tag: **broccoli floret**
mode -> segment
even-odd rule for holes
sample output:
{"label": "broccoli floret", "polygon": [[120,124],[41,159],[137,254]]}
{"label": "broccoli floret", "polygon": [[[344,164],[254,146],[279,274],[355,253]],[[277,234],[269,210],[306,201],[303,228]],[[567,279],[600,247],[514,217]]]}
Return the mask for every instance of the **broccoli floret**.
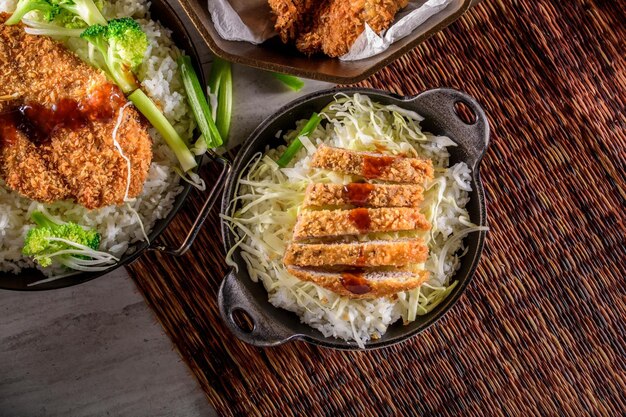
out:
{"label": "broccoli floret", "polygon": [[28,12],[35,11],[39,11],[45,21],[51,21],[58,15],[60,11],[59,7],[48,0],[20,0],[17,4],[15,10],[9,19],[4,23],[7,25],[14,25],[19,23]]}
{"label": "broccoli floret", "polygon": [[[101,237],[97,231],[90,229],[85,229],[74,223],[58,223],[42,212],[34,212],[31,217],[37,226],[31,229],[27,234],[22,251],[24,255],[34,257],[37,262],[43,267],[48,267],[55,261],[61,264],[66,264],[71,258],[80,259],[89,259],[89,251],[84,251],[85,255],[80,254],[81,250],[76,246],[71,244],[72,242],[79,245],[87,247],[96,252],[99,248]],[[64,254],[59,252],[70,250],[76,253],[70,254]]]}
{"label": "broccoli floret", "polygon": [[138,88],[138,83],[134,75],[133,71],[142,61],[148,46],[147,36],[142,30],[139,24],[131,18],[112,19],[107,26],[95,24],[89,27],[80,35],[100,51],[104,58],[108,74],[125,93],[130,93]]}
{"label": "broccoli floret", "polygon": [[148,46],[148,40],[140,25],[136,21],[131,18],[122,18],[109,21],[108,27],[108,34],[109,46],[120,59],[129,64],[134,71],[142,62]]}
{"label": "broccoli floret", "polygon": [[85,29],[88,25],[83,21],[81,17],[74,14],[64,9],[59,9],[59,14],[55,17],[54,22],[58,26],[69,29]]}
{"label": "broccoli floret", "polygon": [[100,10],[93,0],[48,0],[53,4],[78,16],[88,25],[92,25],[97,24],[106,25],[107,22]]}

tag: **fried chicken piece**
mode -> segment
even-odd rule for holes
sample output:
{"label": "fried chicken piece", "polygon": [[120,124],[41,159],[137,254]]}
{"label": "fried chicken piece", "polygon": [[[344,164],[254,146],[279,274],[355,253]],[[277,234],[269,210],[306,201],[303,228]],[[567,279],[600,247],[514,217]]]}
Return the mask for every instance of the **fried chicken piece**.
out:
{"label": "fried chicken piece", "polygon": [[421,184],[434,178],[434,170],[432,160],[400,157],[367,152],[359,152],[322,145],[317,150],[311,163],[311,167],[360,176],[370,179],[375,179],[401,183]]}
{"label": "fried chicken piece", "polygon": [[312,0],[268,0],[269,5],[276,17],[275,28],[283,42],[287,43],[298,36],[299,28],[306,27],[312,23],[315,12],[315,8],[319,6],[320,2]]}
{"label": "fried chicken piece", "polygon": [[366,207],[419,207],[424,198],[424,188],[418,185],[388,185],[364,183],[352,183],[347,185],[335,184],[311,184],[307,187],[303,207],[343,207],[347,206]]}
{"label": "fried chicken piece", "polygon": [[428,230],[432,227],[423,214],[414,208],[381,208],[373,209],[359,208],[351,210],[333,210],[305,211],[300,213],[295,227],[293,237],[295,241],[307,239],[346,236],[365,234],[376,232],[392,232],[416,230]]}
{"label": "fried chicken piece", "polygon": [[[134,107],[124,107],[127,102],[121,91],[109,82],[101,71],[91,68],[57,42],[47,37],[26,35],[21,25],[7,26],[3,24],[9,15],[0,13],[0,113],[3,127],[0,131],[0,175],[8,187],[31,199],[47,203],[70,199],[90,209],[123,203],[128,187],[128,198],[141,194],[152,158],[152,142],[145,123]],[[33,122],[50,127],[44,138],[33,137]],[[119,118],[120,122],[116,137],[124,157],[116,148],[112,137]],[[130,160],[130,182],[127,162],[125,156]],[[64,119],[62,123],[54,125],[56,118]]]}
{"label": "fried chicken piece", "polygon": [[[331,57],[338,57],[347,53],[360,34],[364,31],[366,22],[377,34],[387,29],[393,21],[397,12],[408,4],[408,0],[329,0],[318,2],[317,11],[311,8],[301,7],[302,3],[311,3],[305,0],[270,0],[269,4],[276,16],[276,29],[284,42],[295,41],[297,48],[306,55],[311,55],[322,52]],[[311,12],[316,15],[308,22],[302,16],[311,16]]]}
{"label": "fried chicken piece", "polygon": [[412,264],[417,264],[425,262],[428,256],[428,249],[420,238],[396,241],[380,241],[326,244],[306,244],[294,243],[289,246],[283,259],[284,265],[293,265],[307,267],[326,267],[343,266],[366,267],[391,266],[400,267]]}
{"label": "fried chicken piece", "polygon": [[289,266],[286,271],[300,280],[312,282],[337,294],[355,299],[372,299],[390,296],[399,292],[410,290],[418,287],[428,280],[429,272],[424,270],[418,271],[359,271],[337,272],[320,271],[312,269]]}

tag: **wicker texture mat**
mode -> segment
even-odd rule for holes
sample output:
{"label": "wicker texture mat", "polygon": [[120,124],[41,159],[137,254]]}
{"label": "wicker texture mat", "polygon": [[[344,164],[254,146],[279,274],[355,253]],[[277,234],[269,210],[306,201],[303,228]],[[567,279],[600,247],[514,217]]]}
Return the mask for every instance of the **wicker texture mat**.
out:
{"label": "wicker texture mat", "polygon": [[[363,84],[407,95],[438,86],[451,86],[468,92],[484,105],[493,127],[492,146],[482,166],[491,226],[483,259],[472,284],[456,306],[437,324],[418,337],[394,347],[367,353],[334,352],[299,343],[263,350],[240,343],[222,326],[216,306],[216,293],[225,271],[216,210],[191,253],[180,260],[148,253],[130,269],[145,297],[220,414],[277,416],[318,415],[394,416],[399,415],[612,415],[626,415],[626,285],[624,274],[626,251],[624,212],[626,205],[626,2],[605,0],[539,1],[486,1],[445,31]],[[198,206],[191,205],[172,229],[173,235],[181,236]]]}

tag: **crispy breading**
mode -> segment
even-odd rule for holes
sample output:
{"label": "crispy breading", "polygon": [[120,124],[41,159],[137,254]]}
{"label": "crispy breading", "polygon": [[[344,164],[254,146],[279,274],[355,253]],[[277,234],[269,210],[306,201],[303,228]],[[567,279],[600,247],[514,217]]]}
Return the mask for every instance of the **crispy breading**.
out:
{"label": "crispy breading", "polygon": [[311,184],[307,187],[303,207],[343,207],[348,206],[371,207],[419,207],[424,198],[424,190],[422,186],[416,185],[391,185],[360,183],[346,184],[348,185],[334,184]]}
{"label": "crispy breading", "polygon": [[360,176],[370,179],[375,179],[401,183],[423,184],[434,178],[434,168],[431,160],[415,158],[408,158],[397,156],[391,156],[368,152],[359,152],[322,145],[317,150],[312,159],[311,167]]}
{"label": "crispy breading", "polygon": [[308,0],[267,0],[273,12],[276,17],[275,28],[284,43],[288,43],[291,39],[295,39],[298,33],[299,28],[310,24],[314,15],[314,8],[319,6],[320,1]]}
{"label": "crispy breading", "polygon": [[331,57],[338,57],[347,53],[360,34],[364,31],[366,22],[375,32],[379,33],[388,28],[394,20],[396,13],[407,5],[408,0],[328,0],[315,2],[317,7],[311,7],[311,1],[303,0],[269,0],[269,4],[276,16],[276,23],[275,27],[284,42],[295,41],[297,47],[301,52],[310,55],[322,52]]}
{"label": "crispy breading", "polygon": [[429,230],[431,225],[420,211],[414,208],[379,208],[373,209],[360,208],[351,210],[334,210],[304,211],[299,214],[292,238],[296,241],[306,239],[345,236],[364,234],[375,232],[391,232],[415,230]]}
{"label": "crispy breading", "polygon": [[[53,130],[48,142],[39,144],[32,143],[22,132],[17,132],[16,143],[0,145],[0,174],[8,187],[31,199],[48,203],[70,199],[90,209],[123,203],[127,186],[128,167],[126,161],[114,146],[112,134],[120,113],[116,113],[110,120],[91,120],[83,126],[69,128],[64,126]],[[64,100],[87,101],[99,91],[113,88],[101,71],[91,68],[57,42],[46,37],[26,35],[21,25],[7,26],[3,24],[8,15],[0,13],[0,97],[11,96],[12,100],[0,100],[0,112],[7,112],[20,105],[33,103],[49,109]],[[131,178],[128,195],[131,199],[141,193],[152,158],[152,142],[145,122],[133,106],[125,108],[117,139],[125,156],[131,160]],[[120,92],[121,105],[127,101]]]}
{"label": "crispy breading", "polygon": [[312,282],[337,294],[355,299],[371,299],[390,296],[399,292],[410,290],[418,287],[428,280],[429,275],[428,271],[384,271],[354,272],[330,272],[298,267],[290,266],[286,270],[293,276],[301,280]]}
{"label": "crispy breading", "polygon": [[348,243],[322,244],[307,244],[293,243],[288,247],[283,260],[285,265],[320,267],[348,266],[361,267],[393,266],[398,267],[425,262],[428,256],[428,249],[421,238],[397,241],[379,241]]}

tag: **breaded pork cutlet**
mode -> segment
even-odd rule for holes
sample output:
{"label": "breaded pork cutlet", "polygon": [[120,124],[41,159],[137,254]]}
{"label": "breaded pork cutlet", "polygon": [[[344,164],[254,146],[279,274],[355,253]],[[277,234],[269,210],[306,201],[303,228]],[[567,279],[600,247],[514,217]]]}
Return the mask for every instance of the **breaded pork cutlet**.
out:
{"label": "breaded pork cutlet", "polygon": [[391,266],[399,267],[411,264],[417,264],[425,262],[428,256],[428,249],[421,239],[408,239],[397,241],[377,241],[353,243],[313,244],[306,244],[294,243],[289,246],[283,260],[284,264],[307,267],[350,266],[357,267],[368,267]]}
{"label": "breaded pork cutlet", "polygon": [[303,27],[308,27],[312,22],[315,15],[315,9],[320,7],[320,1],[312,0],[267,0],[273,12],[276,17],[275,28],[283,42],[286,43],[296,38]]}
{"label": "breaded pork cutlet", "polygon": [[317,150],[312,159],[311,167],[348,174],[361,176],[370,179],[374,179],[400,183],[422,184],[434,178],[434,168],[431,160],[415,158],[409,158],[366,152],[359,152],[322,145]]}
{"label": "breaded pork cutlet", "polygon": [[379,208],[375,209],[359,208],[351,210],[334,210],[304,211],[300,213],[294,230],[293,240],[298,241],[306,239],[346,236],[372,233],[377,232],[391,232],[417,230],[429,230],[431,225],[418,209],[410,208]]}
{"label": "breaded pork cutlet", "polygon": [[410,290],[418,287],[428,280],[429,275],[428,271],[375,271],[331,272],[291,266],[286,269],[293,276],[301,280],[312,282],[337,294],[355,299],[370,299],[391,296],[399,292]]}
{"label": "breaded pork cutlet", "polygon": [[408,0],[334,0],[325,2],[321,7],[317,17],[311,27],[296,38],[296,45],[299,50],[307,55],[311,55],[322,52],[331,57],[338,57],[346,54],[359,36],[365,29],[366,22],[378,34],[390,26],[399,10],[407,5]]}
{"label": "breaded pork cutlet", "polygon": [[347,206],[366,207],[419,207],[424,198],[424,190],[422,186],[418,185],[391,185],[360,183],[352,183],[347,185],[335,184],[311,184],[307,187],[303,207],[343,207]]}
{"label": "breaded pork cutlet", "polygon": [[114,145],[113,134],[122,108],[127,102],[122,92],[108,81],[103,73],[90,67],[60,44],[46,37],[26,35],[22,25],[10,26],[3,25],[9,15],[0,13],[0,113],[2,117],[0,135],[0,175],[8,187],[31,199],[47,203],[70,199],[90,209],[123,203],[128,188],[128,198],[136,197],[142,190],[152,158],[152,142],[145,123],[133,106],[124,108],[116,138],[125,157],[130,160],[130,182],[127,162]]}
{"label": "breaded pork cutlet", "polygon": [[297,47],[301,52],[310,55],[322,52],[331,57],[338,57],[347,53],[360,34],[364,31],[366,22],[375,32],[379,33],[390,26],[399,10],[407,5],[408,0],[325,0],[314,2],[307,0],[269,0],[269,4],[276,17],[276,23],[275,27],[284,43],[295,41]]}

